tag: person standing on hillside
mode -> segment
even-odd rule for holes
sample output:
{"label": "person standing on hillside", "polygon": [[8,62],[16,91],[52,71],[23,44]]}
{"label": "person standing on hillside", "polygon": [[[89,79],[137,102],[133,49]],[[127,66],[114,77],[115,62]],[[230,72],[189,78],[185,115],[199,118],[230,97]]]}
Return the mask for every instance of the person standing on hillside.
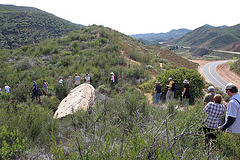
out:
{"label": "person standing on hillside", "polygon": [[112,72],[110,73],[111,77],[110,79],[111,81],[111,88],[114,88],[116,78],[115,77],[114,73]]}
{"label": "person standing on hillside", "polygon": [[184,89],[182,93],[182,103],[184,106],[184,102],[186,98],[186,108],[188,111],[189,107],[188,109],[189,104],[190,94],[190,85],[187,79],[186,79],[183,81],[184,85]]}
{"label": "person standing on hillside", "polygon": [[166,96],[166,101],[170,100],[169,99],[173,100],[174,98],[174,90],[173,92],[172,87],[174,82],[171,77],[168,78],[169,84],[167,85],[166,86],[168,90]]}
{"label": "person standing on hillside", "polygon": [[61,86],[63,86],[63,80],[61,76],[59,77],[59,81],[58,81]]}
{"label": "person standing on hillside", "polygon": [[36,103],[37,101],[37,86],[35,81],[33,81],[32,92],[33,90],[33,97],[32,102],[36,97]]}
{"label": "person standing on hillside", "polygon": [[90,76],[87,74],[86,73],[85,82],[86,83],[90,84],[90,80],[91,80]]}
{"label": "person standing on hillside", "polygon": [[238,89],[235,84],[231,83],[228,83],[226,86],[226,93],[230,96],[230,100],[227,106],[227,110],[225,119],[225,123],[221,126],[218,127],[218,130],[221,132],[225,130],[227,130],[227,132],[229,132],[233,133],[238,134],[238,135],[240,139],[240,96],[238,93]]}
{"label": "person standing on hillside", "polygon": [[45,79],[44,81],[43,79],[44,86],[43,84],[45,94],[47,95],[48,91],[48,84]]}
{"label": "person standing on hillside", "polygon": [[213,99],[213,102],[209,102],[205,107],[203,110],[203,112],[207,113],[207,118],[205,120],[205,128],[204,126],[203,130],[205,134],[205,141],[207,144],[210,140],[211,139],[216,139],[216,135],[213,133],[221,123],[221,117],[225,112],[225,106],[221,104],[222,98],[222,96],[220,95],[215,95]]}
{"label": "person standing on hillside", "polygon": [[154,104],[158,104],[157,103],[161,104],[161,94],[162,96],[161,88],[162,86],[159,81],[154,82],[156,83],[155,91],[154,100]]}
{"label": "person standing on hillside", "polygon": [[208,88],[208,92],[205,96],[203,102],[204,102],[204,106],[209,102],[213,102],[213,98],[215,95],[215,88],[213,86],[209,86]]}
{"label": "person standing on hillside", "polygon": [[75,77],[74,81],[75,83],[75,87],[79,86],[80,84],[80,79],[81,81],[80,75],[79,77],[77,73],[75,73]]}
{"label": "person standing on hillside", "polygon": [[6,93],[10,93],[10,88],[5,82],[4,87]]}

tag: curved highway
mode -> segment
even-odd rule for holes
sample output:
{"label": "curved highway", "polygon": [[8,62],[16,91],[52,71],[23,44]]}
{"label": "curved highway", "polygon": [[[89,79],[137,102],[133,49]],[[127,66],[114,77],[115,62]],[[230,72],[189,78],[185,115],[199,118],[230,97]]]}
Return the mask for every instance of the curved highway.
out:
{"label": "curved highway", "polygon": [[215,86],[222,89],[224,92],[225,88],[225,87],[228,82],[227,82],[220,77],[216,71],[216,67],[221,64],[224,63],[228,62],[230,60],[223,60],[225,61],[221,61],[213,62],[209,63],[203,66],[203,70],[202,68],[203,73],[208,80]]}

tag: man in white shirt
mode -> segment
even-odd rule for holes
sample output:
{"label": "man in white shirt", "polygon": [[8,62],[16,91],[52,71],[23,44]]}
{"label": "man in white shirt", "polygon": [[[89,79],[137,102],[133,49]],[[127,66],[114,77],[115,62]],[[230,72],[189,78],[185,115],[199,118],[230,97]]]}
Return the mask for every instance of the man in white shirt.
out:
{"label": "man in white shirt", "polygon": [[7,94],[8,93],[10,92],[10,87],[5,83],[4,85],[5,87],[4,88]]}
{"label": "man in white shirt", "polygon": [[89,84],[90,84],[90,78],[88,74],[86,74],[85,82]]}
{"label": "man in white shirt", "polygon": [[110,81],[111,79],[111,87],[114,88],[115,78],[115,76],[113,72],[110,73],[111,77]]}
{"label": "man in white shirt", "polygon": [[228,83],[226,86],[226,93],[231,97],[227,107],[226,117],[225,119],[225,123],[221,126],[218,127],[218,129],[220,132],[226,130],[229,132],[239,134],[240,137],[240,96],[238,93],[238,89],[235,84],[231,83]]}

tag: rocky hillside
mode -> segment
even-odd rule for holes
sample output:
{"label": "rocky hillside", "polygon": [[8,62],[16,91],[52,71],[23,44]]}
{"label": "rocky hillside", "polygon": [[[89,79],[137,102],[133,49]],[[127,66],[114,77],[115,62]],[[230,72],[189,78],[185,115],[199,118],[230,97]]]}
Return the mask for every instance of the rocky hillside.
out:
{"label": "rocky hillside", "polygon": [[50,38],[59,37],[70,32],[71,31],[80,29],[84,26],[75,24],[38,9],[29,7],[22,7],[10,5],[0,5],[0,48],[11,49],[17,48],[26,45],[39,42],[42,40]]}

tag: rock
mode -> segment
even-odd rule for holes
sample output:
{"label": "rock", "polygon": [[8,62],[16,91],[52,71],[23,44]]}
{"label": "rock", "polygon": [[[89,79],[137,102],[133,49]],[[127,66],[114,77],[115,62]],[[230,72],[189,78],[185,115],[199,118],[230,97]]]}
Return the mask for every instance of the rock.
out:
{"label": "rock", "polygon": [[87,109],[93,105],[95,98],[95,88],[91,85],[86,83],[81,85],[80,85],[72,90],[70,92],[61,102],[58,107],[57,111],[55,113],[53,118],[57,119],[60,118],[67,116],[67,115],[75,113],[76,111],[81,109],[86,111]]}

